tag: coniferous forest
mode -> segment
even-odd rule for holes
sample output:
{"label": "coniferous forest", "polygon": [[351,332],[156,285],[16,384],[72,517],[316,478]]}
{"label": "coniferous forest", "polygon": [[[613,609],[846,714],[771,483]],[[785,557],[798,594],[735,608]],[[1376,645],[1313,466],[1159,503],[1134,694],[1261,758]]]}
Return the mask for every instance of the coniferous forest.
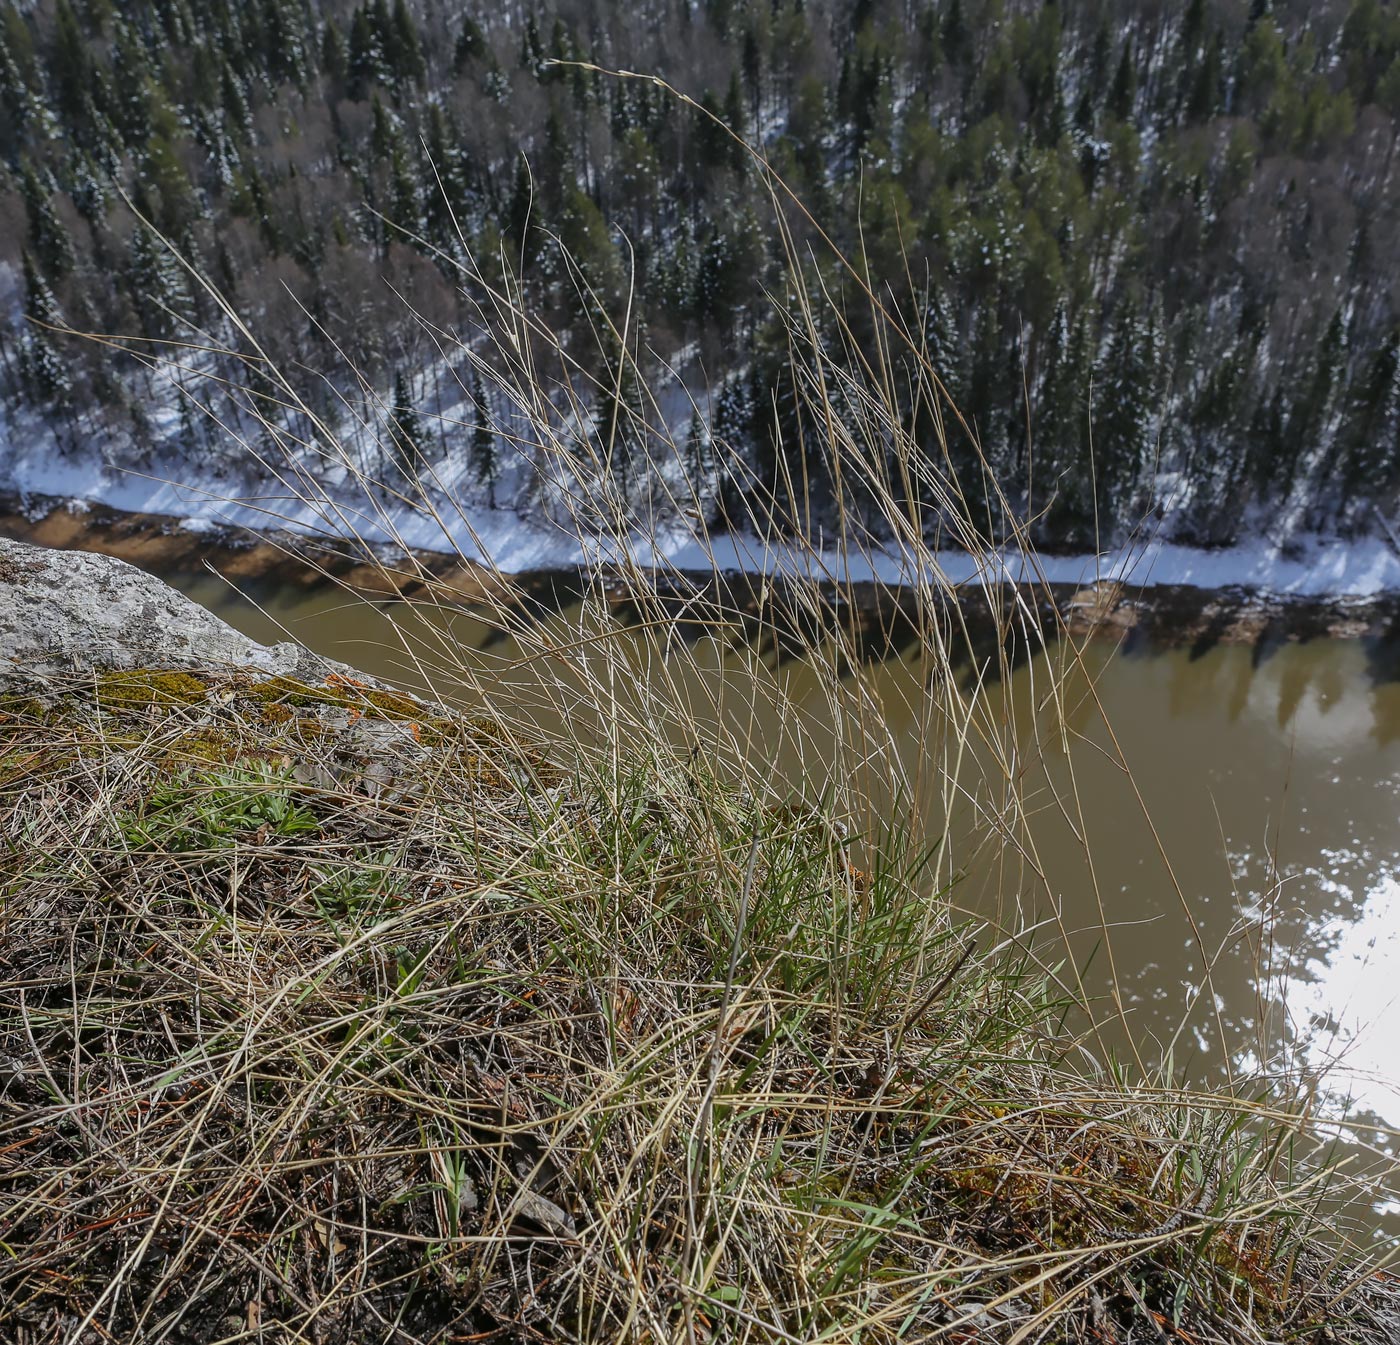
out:
{"label": "coniferous forest", "polygon": [[[0,372],[13,426],[38,416],[54,430],[54,452],[140,466],[156,442],[149,371],[53,327],[167,340],[217,325],[210,297],[138,218],[144,218],[231,301],[275,361],[319,374],[328,415],[356,376],[391,404],[416,456],[461,454],[491,507],[523,507],[496,494],[501,443],[467,424],[429,427],[443,356],[430,331],[463,331],[479,308],[464,256],[590,359],[607,362],[596,309],[631,304],[635,357],[644,368],[680,370],[721,436],[753,469],[715,484],[712,520],[742,523],[764,483],[803,479],[821,504],[824,468],[791,407],[784,254],[763,175],[721,122],[758,146],[830,237],[919,335],[978,442],[949,449],[986,458],[1012,508],[1026,507],[1037,542],[1062,549],[1115,539],[1149,519],[1179,540],[1219,546],[1251,531],[1367,533],[1400,510],[1400,2],[1371,0],[548,0],[500,6],[479,0],[8,0],[0,27]],[[206,468],[247,450],[180,402],[182,452]],[[590,66],[659,74],[693,104],[648,80],[616,78]],[[790,245],[805,253],[813,223],[794,213]]]}

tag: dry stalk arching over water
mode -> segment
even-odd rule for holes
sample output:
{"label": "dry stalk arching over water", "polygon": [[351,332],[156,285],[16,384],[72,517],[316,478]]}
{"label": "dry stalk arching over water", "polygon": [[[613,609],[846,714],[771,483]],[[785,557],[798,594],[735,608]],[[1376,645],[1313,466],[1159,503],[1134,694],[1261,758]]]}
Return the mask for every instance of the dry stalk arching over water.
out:
{"label": "dry stalk arching over water", "polygon": [[[519,284],[460,261],[480,322],[472,341],[430,331],[449,367],[489,382],[494,431],[539,473],[539,497],[600,557],[577,607],[542,621],[503,573],[428,580],[398,529],[404,518],[436,519],[445,545],[468,521],[432,469],[368,480],[362,443],[394,432],[394,410],[361,388],[379,426],[342,438],[283,371],[260,366],[256,337],[225,304],[216,348],[242,347],[264,466],[300,499],[331,465],[364,493],[326,516],[326,532],[408,596],[391,612],[417,698],[340,676],[319,685],[221,672],[112,674],[0,698],[0,1070],[0,1335],[28,1345],[83,1341],[610,1341],[1391,1342],[1400,1332],[1394,1283],[1327,1233],[1306,1118],[1279,1101],[1176,1089],[1144,1059],[1113,1065],[1122,1003],[1101,1017],[1048,938],[1004,934],[957,913],[952,885],[971,861],[1004,863],[1010,904],[1036,876],[1028,766],[1071,732],[1064,699],[1094,696],[1093,674],[1070,639],[1034,665],[1036,720],[1020,721],[1008,690],[1014,659],[1059,633],[1046,595],[1008,588],[956,472],[918,449],[909,408],[965,435],[922,345],[853,265],[839,272],[856,298],[835,296],[785,228],[793,203],[774,185],[774,213],[789,249],[792,389],[805,450],[833,481],[840,526],[830,547],[809,526],[803,481],[756,482],[731,447],[708,439],[713,471],[770,494],[780,570],[754,579],[677,572],[657,558],[678,520],[707,513],[624,316],[599,315],[599,338],[643,392],[602,437],[587,427],[607,382],[532,315]],[[897,714],[865,656],[869,611],[894,612],[923,690]],[[464,598],[508,639],[515,692],[454,639],[454,610]],[[988,581],[971,593],[947,584],[938,565],[933,523],[984,560]],[[615,471],[618,434],[643,451],[647,491],[622,490]],[[156,366],[207,377],[215,363],[196,348],[144,352]],[[798,661],[819,688],[816,711],[787,695],[781,671]],[[809,767],[795,787],[774,777],[779,750]],[[898,578],[854,582],[879,547]],[[866,302],[876,348],[861,345],[848,316]]]}

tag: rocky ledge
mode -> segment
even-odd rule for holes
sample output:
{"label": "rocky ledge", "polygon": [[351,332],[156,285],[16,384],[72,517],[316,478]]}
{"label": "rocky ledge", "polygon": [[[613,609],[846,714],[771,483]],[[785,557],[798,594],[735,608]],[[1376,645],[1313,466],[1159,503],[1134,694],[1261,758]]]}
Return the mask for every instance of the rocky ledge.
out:
{"label": "rocky ledge", "polygon": [[319,657],[292,641],[269,646],[253,641],[146,572],[113,557],[73,551],[57,551],[0,537],[0,681],[36,682],[99,670],[237,668],[319,682],[332,673],[344,675],[352,671],[345,665]]}
{"label": "rocky ledge", "polygon": [[301,783],[391,805],[421,793],[425,772],[452,769],[479,791],[489,786],[513,795],[560,783],[537,743],[527,743],[489,718],[461,715],[428,703],[290,641],[267,646],[250,639],[151,575],[111,556],[57,551],[0,538],[0,725],[28,718],[44,724],[87,706],[131,722],[143,715],[163,725],[167,749],[181,760],[224,763],[280,759]]}

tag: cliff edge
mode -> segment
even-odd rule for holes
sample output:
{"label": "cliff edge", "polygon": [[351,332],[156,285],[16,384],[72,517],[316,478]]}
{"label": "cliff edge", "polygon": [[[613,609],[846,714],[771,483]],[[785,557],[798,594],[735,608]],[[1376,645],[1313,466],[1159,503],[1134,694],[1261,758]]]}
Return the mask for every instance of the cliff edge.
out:
{"label": "cliff edge", "polygon": [[99,670],[240,668],[319,682],[329,673],[349,674],[348,666],[319,657],[293,641],[266,646],[239,633],[222,620],[135,566],[108,556],[71,551],[58,551],[0,537],[0,681],[44,681]]}
{"label": "cliff edge", "polygon": [[[0,541],[0,1337],[33,1345],[284,1340],[410,1345],[463,1340],[579,1345],[846,1340],[1153,1342],[1393,1344],[1400,1336],[1400,1285],[1329,1220],[1324,1174],[1294,1169],[1304,1118],[1248,1100],[1147,1088],[1084,1065],[1084,1043],[1066,1035],[1067,1000],[1015,947],[980,954],[977,933],[925,881],[925,855],[893,830],[871,861],[831,813],[773,802],[758,780],[722,780],[700,760],[643,740],[615,759],[573,742],[566,768],[499,721],[430,707],[287,645],[260,646],[125,562]],[[609,684],[598,683],[586,708],[609,714]]]}

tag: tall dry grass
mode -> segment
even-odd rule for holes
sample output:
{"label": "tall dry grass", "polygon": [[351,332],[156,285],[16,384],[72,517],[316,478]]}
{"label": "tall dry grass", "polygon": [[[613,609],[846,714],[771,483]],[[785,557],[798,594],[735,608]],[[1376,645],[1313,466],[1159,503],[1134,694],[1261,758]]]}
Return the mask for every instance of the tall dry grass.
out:
{"label": "tall dry grass", "polygon": [[[61,696],[3,702],[5,1091],[0,1176],[0,1319],[14,1340],[1149,1341],[1393,1340],[1400,1327],[1390,1282],[1324,1235],[1306,1122],[1284,1099],[1186,1091],[1135,1050],[1121,1000],[1093,1004],[1053,927],[1013,928],[1038,878],[1030,765],[1071,734],[1069,697],[1095,699],[1093,669],[1058,624],[1049,587],[1003,585],[997,546],[973,506],[996,482],[960,480],[949,437],[970,434],[890,295],[838,254],[839,297],[789,227],[799,206],[754,149],[788,256],[787,321],[800,453],[832,482],[833,532],[804,480],[756,483],[738,447],[710,438],[716,471],[772,494],[752,553],[781,560],[758,578],[721,573],[729,539],[715,532],[624,305],[611,313],[574,273],[607,360],[586,359],[534,315],[505,258],[458,261],[478,319],[467,332],[427,332],[466,393],[476,373],[505,451],[528,457],[538,499],[597,555],[575,607],[542,621],[491,562],[432,578],[408,536],[470,537],[472,513],[429,461],[386,478],[366,466],[395,459],[395,408],[360,384],[361,430],[330,421],[202,276],[222,320],[217,342],[258,372],[241,396],[261,427],[252,451],[289,496],[323,508],[322,532],[407,595],[389,614],[422,701],[339,680],[320,687],[226,675],[100,679]],[[511,642],[514,691],[458,642],[454,611],[465,601]],[[955,880],[974,863],[1006,874],[1000,926],[958,912]],[[868,658],[872,613],[896,614],[911,677],[893,683]],[[710,570],[676,569],[661,542],[686,518]],[[938,562],[941,538],[978,558],[985,582],[952,585]],[[606,437],[591,430],[595,403],[639,387]],[[619,435],[635,447],[645,492],[618,479]],[[1018,708],[1011,674],[1028,651],[1035,715]],[[210,371],[202,352],[165,351],[186,382]],[[1072,785],[1052,802],[1085,831]],[[938,426],[932,454],[914,419]]]}

